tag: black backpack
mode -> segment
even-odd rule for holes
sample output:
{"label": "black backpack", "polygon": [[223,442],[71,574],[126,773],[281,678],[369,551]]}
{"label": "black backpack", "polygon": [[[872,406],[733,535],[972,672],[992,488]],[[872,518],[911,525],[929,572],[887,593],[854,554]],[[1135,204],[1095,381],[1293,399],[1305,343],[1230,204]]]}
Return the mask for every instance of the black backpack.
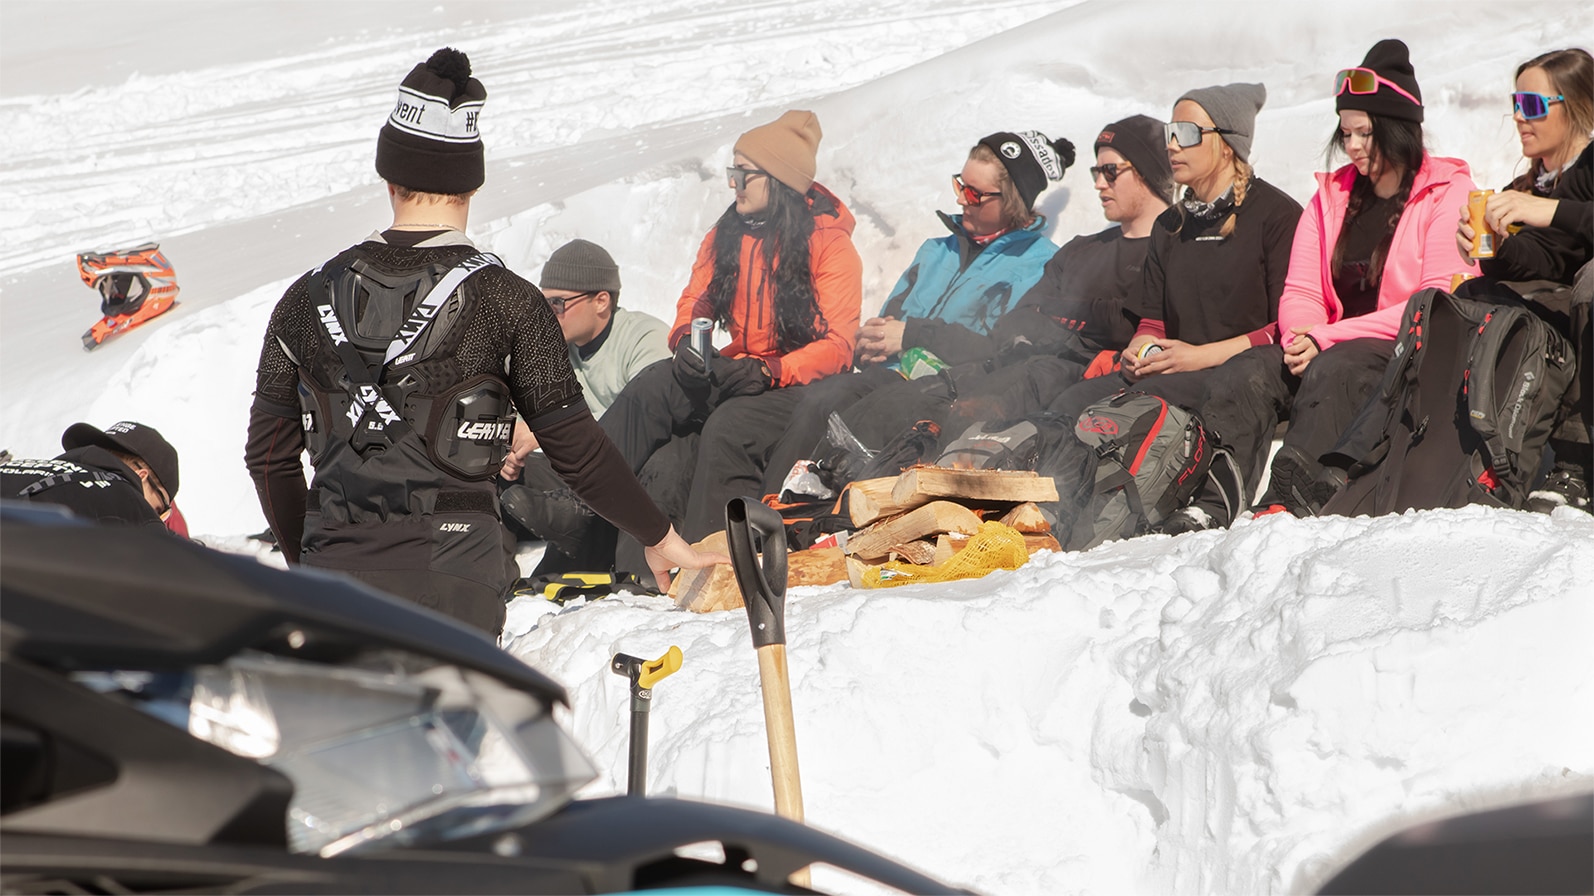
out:
{"label": "black backpack", "polygon": [[1459,298],[1432,288],[1416,292],[1407,303],[1395,351],[1380,386],[1324,461],[1347,475],[1349,483],[1324,506],[1322,513],[1350,516],[1479,504],[1520,509],[1538,473],[1546,441],[1554,427],[1561,400],[1575,376],[1575,362],[1568,341],[1528,308],[1506,297]]}

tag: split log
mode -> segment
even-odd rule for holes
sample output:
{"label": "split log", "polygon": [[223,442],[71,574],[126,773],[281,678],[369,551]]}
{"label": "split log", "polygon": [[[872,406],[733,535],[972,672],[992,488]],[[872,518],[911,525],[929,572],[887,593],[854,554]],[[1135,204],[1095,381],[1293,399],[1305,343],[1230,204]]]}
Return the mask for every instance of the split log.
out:
{"label": "split log", "polygon": [[949,501],[936,501],[876,524],[851,536],[847,541],[846,553],[866,560],[886,557],[893,546],[941,533],[958,532],[968,535],[977,531],[980,522],[974,512],[963,506]]}
{"label": "split log", "polygon": [[1061,546],[1057,539],[1051,534],[1025,534],[1024,538],[1027,551],[1032,555],[1039,550],[1061,551]]}
{"label": "split log", "polygon": [[[745,605],[731,565],[721,565],[699,570],[682,570],[675,578],[669,593],[678,607],[701,613],[722,610],[742,609]],[[823,548],[788,553],[788,587],[811,585],[828,585],[847,580],[848,574],[843,553],[839,548]],[[695,546],[700,550],[727,552],[726,537],[723,531],[709,536]]]}
{"label": "split log", "polygon": [[917,565],[931,565],[934,561],[936,549],[934,544],[928,541],[919,540],[891,546],[887,555],[899,560]]}
{"label": "split log", "polygon": [[899,475],[890,497],[895,504],[909,506],[940,498],[947,498],[965,501],[1022,502],[1054,502],[1059,500],[1054,480],[1031,471],[962,470],[920,465]]}
{"label": "split log", "polygon": [[891,494],[896,482],[896,476],[854,481],[848,487],[848,512],[854,527],[860,528],[884,517],[901,511],[891,508]]}
{"label": "split log", "polygon": [[1024,534],[1045,534],[1050,533],[1051,527],[1034,502],[1026,502],[1013,508],[1000,518],[1000,522],[1013,528]]}

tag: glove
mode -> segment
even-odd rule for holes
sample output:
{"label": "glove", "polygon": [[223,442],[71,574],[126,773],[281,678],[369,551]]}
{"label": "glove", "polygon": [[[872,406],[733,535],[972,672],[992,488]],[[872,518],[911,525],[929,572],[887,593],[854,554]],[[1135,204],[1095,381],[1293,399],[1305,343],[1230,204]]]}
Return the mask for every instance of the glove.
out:
{"label": "glove", "polygon": [[[692,350],[689,339],[683,338],[677,347],[672,364],[673,374],[678,384],[689,393],[704,393],[711,387],[710,379],[705,360]],[[711,348],[711,359],[717,357],[717,353]]]}
{"label": "glove", "polygon": [[711,381],[715,387],[716,403],[728,398],[761,394],[772,386],[772,378],[767,364],[761,358],[751,357],[729,359],[718,356],[713,362]]}

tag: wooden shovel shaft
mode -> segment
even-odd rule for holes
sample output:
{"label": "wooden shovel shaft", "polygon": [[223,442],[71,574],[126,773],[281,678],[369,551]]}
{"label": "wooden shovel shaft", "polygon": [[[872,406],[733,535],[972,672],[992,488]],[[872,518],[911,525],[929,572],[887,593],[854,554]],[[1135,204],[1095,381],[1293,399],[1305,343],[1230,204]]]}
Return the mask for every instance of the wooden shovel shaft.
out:
{"label": "wooden shovel shaft", "polygon": [[[773,783],[776,814],[799,823],[804,822],[804,813],[789,678],[784,644],[771,644],[757,649]],[[804,889],[810,886],[810,868],[804,867],[793,873],[788,880]]]}
{"label": "wooden shovel shaft", "polygon": [[789,678],[784,644],[772,644],[757,649],[773,782],[776,813],[782,817],[801,823],[804,816]]}

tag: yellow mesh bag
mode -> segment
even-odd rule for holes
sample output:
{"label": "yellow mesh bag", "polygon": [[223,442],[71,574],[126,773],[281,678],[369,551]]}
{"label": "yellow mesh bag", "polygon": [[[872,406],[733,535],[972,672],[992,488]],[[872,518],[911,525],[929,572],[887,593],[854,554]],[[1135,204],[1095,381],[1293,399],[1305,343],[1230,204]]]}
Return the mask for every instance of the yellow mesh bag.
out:
{"label": "yellow mesh bag", "polygon": [[980,524],[979,528],[964,547],[943,563],[926,566],[897,561],[891,561],[865,571],[861,580],[864,587],[875,588],[976,578],[980,578],[997,569],[1017,569],[1028,560],[1028,552],[1022,533],[1011,527],[996,521],[987,521]]}

